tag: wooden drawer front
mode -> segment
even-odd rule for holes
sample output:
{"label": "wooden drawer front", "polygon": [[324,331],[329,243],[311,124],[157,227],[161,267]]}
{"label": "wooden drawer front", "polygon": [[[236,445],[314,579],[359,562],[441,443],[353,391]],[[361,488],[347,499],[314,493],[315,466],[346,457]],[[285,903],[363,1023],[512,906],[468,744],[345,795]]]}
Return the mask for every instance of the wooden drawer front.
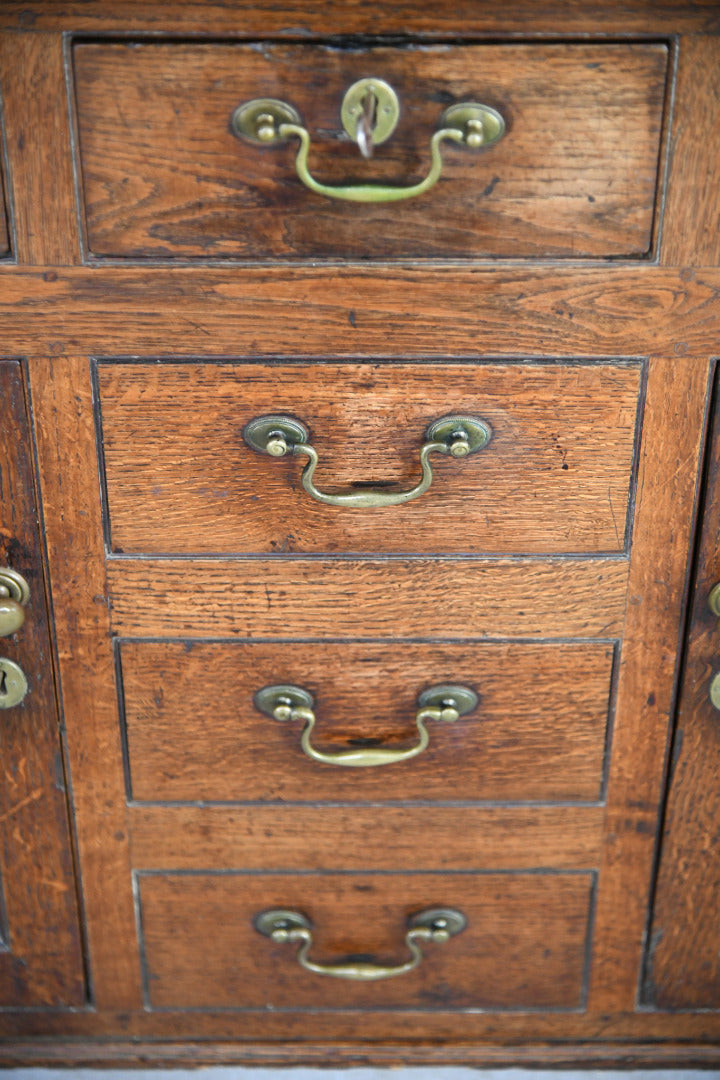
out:
{"label": "wooden drawer front", "polygon": [[[462,364],[250,364],[101,362],[98,371],[111,550],[128,553],[357,552],[619,552],[625,549],[641,370],[638,363]],[[420,481],[419,452],[428,424],[451,413],[476,415],[493,427],[489,444],[463,460],[433,453],[434,480],[426,494],[404,505],[364,509],[322,505],[303,490],[299,481],[305,457],[272,458],[247,447],[242,432],[251,419],[273,413],[289,414],[304,422],[320,458],[314,481],[323,491],[407,491]]]}
{"label": "wooden drawer front", "polygon": [[[650,250],[668,51],[660,44],[524,44],[476,46],[415,46],[348,50],[316,45],[128,44],[82,44],[75,47],[76,92],[89,250],[96,256],[154,257],[339,258],[573,257],[640,256]],[[297,139],[271,148],[246,144],[232,134],[230,119],[240,103],[263,97],[282,99],[297,108],[311,135],[310,171],[319,181],[330,185],[376,183],[405,187],[423,178],[430,168],[429,142],[447,105],[473,100],[500,110],[509,129],[500,143],[477,152],[445,143],[442,180],[425,195],[399,203],[362,204],[327,198],[307,190],[294,172]],[[348,87],[369,75],[387,80],[400,96],[401,117],[394,133],[366,163],[340,124],[340,105]]]}
{"label": "wooden drawer front", "polygon": [[[125,642],[120,649],[132,798],[142,801],[252,801],[331,802],[421,800],[596,800],[600,795],[612,667],[613,648],[607,642],[552,645],[516,644],[254,644]],[[431,744],[414,759],[373,767],[348,767],[312,760],[300,748],[303,721],[278,722],[253,706],[254,692],[273,684],[294,684],[313,693],[317,720],[310,745],[326,755],[370,746],[398,750],[416,746],[420,736],[415,724],[418,693],[428,687],[448,683],[468,685],[480,695],[478,708],[453,723],[427,722]]]}
{"label": "wooden drawer front", "polygon": [[[147,970],[148,1005],[153,1008],[304,1009],[407,1008],[435,1011],[474,1008],[504,1009],[523,1008],[576,1009],[582,1006],[586,944],[592,885],[592,874],[352,874],[258,875],[253,874],[139,874],[140,915]],[[412,973],[365,984],[309,973],[298,966],[296,944],[276,944],[253,929],[253,917],[268,909],[295,909],[312,921],[314,942],[310,960],[331,965],[361,955],[366,960],[393,966],[409,958],[404,938],[408,916],[437,906],[455,908],[467,918],[467,928],[447,943],[423,945],[424,960]]]}

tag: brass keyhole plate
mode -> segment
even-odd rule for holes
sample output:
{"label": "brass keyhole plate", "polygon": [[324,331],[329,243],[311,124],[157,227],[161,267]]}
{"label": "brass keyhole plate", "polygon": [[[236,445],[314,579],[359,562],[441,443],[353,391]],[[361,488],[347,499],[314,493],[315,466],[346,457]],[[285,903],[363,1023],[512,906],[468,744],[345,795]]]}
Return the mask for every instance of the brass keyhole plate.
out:
{"label": "brass keyhole plate", "polygon": [[374,124],[372,130],[372,144],[377,146],[384,142],[391,136],[397,125],[400,113],[399,99],[391,86],[383,80],[375,78],[366,78],[357,82],[345,93],[341,108],[341,122],[346,133],[355,142],[357,138],[357,124],[363,112],[365,98],[369,94],[374,95],[377,103]]}

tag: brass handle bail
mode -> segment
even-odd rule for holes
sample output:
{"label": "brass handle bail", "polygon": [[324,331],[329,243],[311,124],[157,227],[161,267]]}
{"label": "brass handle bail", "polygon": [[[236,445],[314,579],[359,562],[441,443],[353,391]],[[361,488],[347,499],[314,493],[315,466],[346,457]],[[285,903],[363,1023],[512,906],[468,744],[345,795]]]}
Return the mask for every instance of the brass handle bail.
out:
{"label": "brass handle bail", "polygon": [[416,757],[429,746],[429,734],[426,727],[426,721],[452,723],[475,709],[479,702],[477,694],[468,687],[456,685],[438,685],[424,691],[419,695],[415,722],[420,738],[415,745],[406,749],[391,749],[380,747],[358,748],[325,754],[311,745],[311,734],[316,723],[313,695],[302,688],[291,685],[277,685],[264,688],[255,694],[254,703],[258,710],[280,722],[302,721],[304,725],[301,737],[301,749],[313,761],[336,766],[353,767],[373,767],[399,763]]}
{"label": "brass handle bail", "polygon": [[468,922],[461,912],[451,908],[436,908],[422,911],[408,920],[405,941],[411,957],[406,961],[394,966],[387,966],[370,962],[354,961],[330,965],[320,964],[311,960],[308,955],[313,943],[312,924],[306,916],[295,910],[274,909],[257,914],[253,922],[256,931],[277,943],[300,943],[297,959],[301,967],[311,973],[354,981],[365,982],[391,978],[410,972],[418,966],[423,958],[420,943],[444,944],[465,928]]}
{"label": "brass handle bail", "polygon": [[329,505],[357,508],[373,508],[399,505],[417,498],[428,490],[434,477],[429,457],[433,453],[443,453],[455,458],[462,458],[481,450],[490,440],[493,431],[486,422],[475,417],[463,416],[448,416],[434,422],[428,427],[420,453],[422,476],[418,484],[410,490],[396,493],[371,489],[360,493],[352,492],[333,494],[320,491],[314,485],[314,475],[319,461],[317,451],[309,442],[309,432],[302,423],[288,416],[270,415],[253,419],[244,429],[243,436],[247,444],[256,451],[275,457],[282,457],[289,453],[308,456],[309,460],[300,475],[304,490],[318,501]]}

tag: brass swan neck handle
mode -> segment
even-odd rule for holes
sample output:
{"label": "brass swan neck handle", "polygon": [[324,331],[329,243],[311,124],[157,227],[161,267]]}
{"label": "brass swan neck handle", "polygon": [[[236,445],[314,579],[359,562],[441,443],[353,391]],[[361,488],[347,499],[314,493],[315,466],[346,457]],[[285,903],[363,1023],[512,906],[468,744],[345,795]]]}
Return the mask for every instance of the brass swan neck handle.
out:
{"label": "brass swan neck handle", "polygon": [[444,417],[430,425],[425,434],[425,441],[420,450],[421,479],[415,487],[402,493],[375,489],[334,494],[321,491],[314,485],[314,475],[319,461],[317,451],[309,442],[309,433],[304,424],[288,416],[268,415],[253,419],[245,428],[243,434],[246,443],[255,450],[273,457],[282,457],[288,454],[307,456],[309,459],[300,476],[304,490],[317,501],[329,505],[356,508],[373,508],[399,505],[418,498],[428,490],[433,480],[433,471],[429,458],[431,453],[441,453],[457,458],[462,458],[481,450],[490,440],[493,431],[486,422],[475,417],[457,415]]}
{"label": "brass swan neck handle", "polygon": [[468,687],[451,685],[435,686],[419,694],[415,721],[420,737],[417,743],[406,749],[391,749],[380,747],[356,748],[329,753],[321,752],[311,745],[311,735],[316,722],[313,697],[308,691],[293,685],[274,685],[256,692],[254,702],[259,711],[279,721],[302,721],[304,725],[301,737],[301,749],[310,759],[325,764],[346,767],[375,767],[403,762],[418,756],[429,746],[429,737],[425,722],[453,722],[475,709],[479,700],[477,694]]}
{"label": "brass swan neck handle", "polygon": [[310,959],[308,955],[313,944],[312,925],[309,919],[298,911],[277,909],[259,913],[253,921],[256,931],[277,943],[301,943],[296,957],[300,966],[310,973],[361,982],[375,981],[395,977],[413,971],[423,959],[420,943],[443,944],[466,927],[467,921],[462,913],[454,909],[436,908],[423,911],[408,920],[405,943],[410,953],[409,959],[397,965],[389,966],[363,961],[342,962],[337,964],[320,964]]}

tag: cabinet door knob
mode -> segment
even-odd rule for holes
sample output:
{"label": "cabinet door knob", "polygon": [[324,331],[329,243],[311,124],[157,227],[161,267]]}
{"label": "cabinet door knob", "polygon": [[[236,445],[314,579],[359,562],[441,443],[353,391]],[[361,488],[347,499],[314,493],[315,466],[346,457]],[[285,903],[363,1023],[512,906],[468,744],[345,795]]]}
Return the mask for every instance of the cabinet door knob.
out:
{"label": "cabinet door knob", "polygon": [[294,910],[271,910],[257,914],[253,921],[256,931],[278,943],[300,943],[297,959],[302,968],[312,973],[361,982],[374,981],[395,977],[413,971],[424,958],[420,948],[420,942],[442,944],[466,928],[467,922],[462,913],[454,909],[435,908],[423,911],[408,920],[405,942],[411,955],[405,962],[390,967],[369,962],[356,961],[331,965],[319,964],[309,959],[308,954],[313,944],[312,925],[307,917]]}
{"label": "cabinet door knob", "polygon": [[[255,145],[275,146],[291,138],[300,140],[295,165],[298,177],[309,190],[329,198],[364,203],[379,203],[406,200],[423,194],[435,185],[442,173],[441,143],[450,140],[474,150],[494,145],[505,133],[505,120],[494,108],[473,102],[458,103],[446,110],[430,140],[430,169],[422,181],[404,187],[371,183],[332,185],[320,183],[309,172],[310,133],[302,124],[300,115],[292,105],[277,99],[261,98],[245,102],[236,109],[232,118],[232,130],[238,136]],[[368,77],[353,85],[345,95],[341,110],[341,119],[346,132],[358,145],[364,158],[370,157],[374,147],[385,141],[395,128],[399,114],[399,105],[395,91],[383,80]]]}
{"label": "cabinet door knob", "polygon": [[465,457],[482,449],[490,440],[493,431],[486,422],[475,417],[461,416],[448,416],[435,421],[428,427],[420,453],[422,476],[418,484],[410,490],[396,493],[372,489],[361,493],[351,492],[332,494],[320,491],[315,486],[313,480],[318,463],[318,453],[309,442],[309,433],[304,425],[288,416],[268,415],[253,419],[243,430],[244,441],[254,450],[279,458],[287,454],[304,455],[309,459],[302,472],[301,479],[305,491],[318,501],[329,505],[356,508],[369,508],[399,505],[413,500],[427,491],[433,479],[433,473],[429,458],[432,453],[448,454],[456,458]]}
{"label": "cabinet door knob", "polygon": [[414,719],[421,738],[415,745],[405,750],[377,747],[355,748],[332,753],[324,753],[311,746],[310,737],[316,722],[316,716],[313,710],[314,700],[309,692],[299,687],[290,685],[268,686],[255,694],[254,702],[259,711],[279,721],[304,721],[301,739],[301,747],[305,754],[314,761],[337,766],[354,767],[372,767],[398,763],[416,757],[426,749],[429,743],[426,721],[453,722],[476,708],[479,700],[477,694],[468,687],[452,685],[436,686],[422,692],[418,698],[418,710]]}
{"label": "cabinet door knob", "polygon": [[0,637],[11,636],[21,628],[25,620],[25,606],[29,600],[30,592],[28,584],[20,574],[8,568],[0,568]]}

